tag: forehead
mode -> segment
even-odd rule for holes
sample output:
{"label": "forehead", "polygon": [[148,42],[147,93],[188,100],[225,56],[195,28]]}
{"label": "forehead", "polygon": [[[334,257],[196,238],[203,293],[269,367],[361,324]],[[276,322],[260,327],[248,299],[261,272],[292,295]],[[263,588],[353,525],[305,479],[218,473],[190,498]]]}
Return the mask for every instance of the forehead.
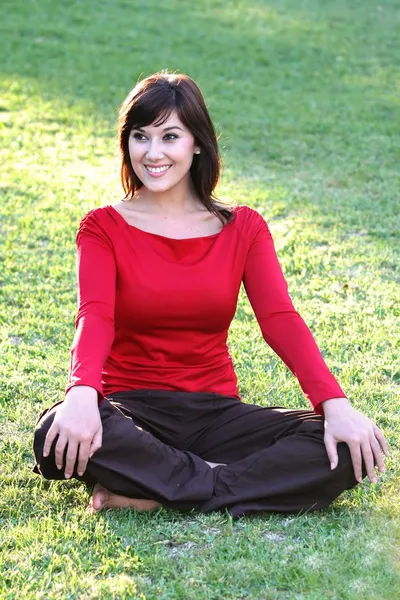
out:
{"label": "forehead", "polygon": [[[158,132],[162,131],[167,128],[170,128],[175,126],[178,127],[184,131],[188,131],[177,115],[176,111],[172,111],[170,115],[169,115],[167,119],[158,117],[154,122],[146,126],[141,126],[140,129],[145,130],[151,132],[151,131]],[[161,123],[159,122],[161,119]]]}

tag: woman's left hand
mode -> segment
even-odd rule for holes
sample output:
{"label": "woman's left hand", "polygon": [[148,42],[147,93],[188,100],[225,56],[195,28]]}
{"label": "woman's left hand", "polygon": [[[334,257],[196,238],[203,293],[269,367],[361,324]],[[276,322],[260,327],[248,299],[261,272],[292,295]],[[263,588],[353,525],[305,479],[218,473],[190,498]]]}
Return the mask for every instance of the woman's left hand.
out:
{"label": "woman's left hand", "polygon": [[343,442],[347,444],[350,450],[356,480],[362,482],[362,461],[364,461],[367,474],[371,482],[376,483],[375,468],[375,462],[380,472],[385,472],[382,454],[388,455],[388,448],[384,435],[377,425],[367,417],[352,407],[347,398],[334,398],[323,402],[322,406],[325,417],[325,433],[324,440],[332,470],[338,465],[337,443]]}

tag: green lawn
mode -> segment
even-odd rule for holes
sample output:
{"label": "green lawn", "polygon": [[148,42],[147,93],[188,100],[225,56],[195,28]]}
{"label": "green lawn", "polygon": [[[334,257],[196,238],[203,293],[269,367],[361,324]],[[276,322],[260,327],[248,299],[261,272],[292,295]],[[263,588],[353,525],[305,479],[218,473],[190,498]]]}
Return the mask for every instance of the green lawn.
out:
{"label": "green lawn", "polygon": [[[1,179],[0,440],[0,597],[6,599],[52,599],[313,600],[400,600],[399,434],[400,430],[399,252],[400,72],[400,2],[396,0],[197,0],[136,1],[122,0],[2,0],[0,10],[0,88]],[[300,516],[265,515],[231,521],[227,514],[185,514],[164,510],[152,515],[113,510],[90,518],[85,511],[89,492],[78,482],[46,482],[33,474],[32,433],[37,413],[63,396],[75,321],[75,234],[79,221],[88,209],[120,199],[115,121],[118,106],[140,75],[148,75],[163,68],[185,72],[200,84],[218,130],[225,166],[218,196],[256,207],[269,222],[295,305],[311,328],[327,362],[355,406],[379,422],[392,449],[386,472],[374,487],[367,482],[345,494],[327,511]],[[263,341],[246,298],[242,294],[229,340],[244,400],[269,405],[308,406],[294,377]]]}

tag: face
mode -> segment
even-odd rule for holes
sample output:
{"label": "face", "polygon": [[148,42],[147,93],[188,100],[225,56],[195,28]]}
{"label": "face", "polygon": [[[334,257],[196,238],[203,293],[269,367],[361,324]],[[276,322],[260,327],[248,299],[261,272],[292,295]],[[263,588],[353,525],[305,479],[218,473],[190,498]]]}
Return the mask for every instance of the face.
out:
{"label": "face", "polygon": [[192,134],[182,123],[175,112],[172,112],[168,119],[161,125],[154,126],[150,125],[142,128],[133,128],[130,133],[129,144],[129,154],[133,169],[135,173],[145,187],[155,192],[167,191],[181,182],[187,181],[190,176],[189,172],[193,159],[194,152],[199,149]]}

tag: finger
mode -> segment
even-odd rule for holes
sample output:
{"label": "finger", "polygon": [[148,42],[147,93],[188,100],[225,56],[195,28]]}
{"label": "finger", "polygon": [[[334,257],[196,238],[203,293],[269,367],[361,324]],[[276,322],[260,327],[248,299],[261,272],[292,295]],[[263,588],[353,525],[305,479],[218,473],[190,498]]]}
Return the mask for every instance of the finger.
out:
{"label": "finger", "polygon": [[370,444],[376,464],[378,468],[381,473],[384,473],[386,470],[383,459],[380,446],[376,438],[371,436],[370,440]]}
{"label": "finger", "polygon": [[71,477],[72,473],[73,473],[77,455],[78,448],[78,444],[74,441],[70,439],[68,442],[68,448],[66,458],[65,476],[67,479]]}
{"label": "finger", "polygon": [[102,444],[102,427],[100,427],[96,433],[92,441],[89,454],[89,458],[91,458],[96,451],[101,448]]}
{"label": "finger", "polygon": [[55,439],[59,432],[59,429],[56,423],[53,422],[46,436],[43,451],[43,457],[47,457],[50,453],[51,447]]}
{"label": "finger", "polygon": [[337,467],[338,463],[337,444],[333,437],[329,435],[326,435],[324,441],[330,464],[331,471]]}
{"label": "finger", "polygon": [[385,455],[388,456],[389,454],[388,446],[385,437],[383,433],[379,427],[375,425],[374,430],[374,434],[379,443],[380,446]]}
{"label": "finger", "polygon": [[361,448],[363,458],[366,470],[368,477],[372,483],[376,483],[377,481],[375,473],[374,464],[374,459],[369,440],[362,443]]}
{"label": "finger", "polygon": [[55,447],[55,459],[56,465],[58,469],[62,469],[64,458],[64,453],[67,442],[68,441],[66,436],[60,433],[59,436],[58,440]]}
{"label": "finger", "polygon": [[79,449],[78,463],[77,470],[79,476],[83,475],[86,469],[87,463],[89,458],[90,448],[90,441],[85,441],[87,442],[81,442]]}
{"label": "finger", "polygon": [[358,443],[354,443],[352,444],[348,444],[349,446],[352,461],[354,472],[355,477],[358,482],[362,482],[362,462],[360,444]]}

